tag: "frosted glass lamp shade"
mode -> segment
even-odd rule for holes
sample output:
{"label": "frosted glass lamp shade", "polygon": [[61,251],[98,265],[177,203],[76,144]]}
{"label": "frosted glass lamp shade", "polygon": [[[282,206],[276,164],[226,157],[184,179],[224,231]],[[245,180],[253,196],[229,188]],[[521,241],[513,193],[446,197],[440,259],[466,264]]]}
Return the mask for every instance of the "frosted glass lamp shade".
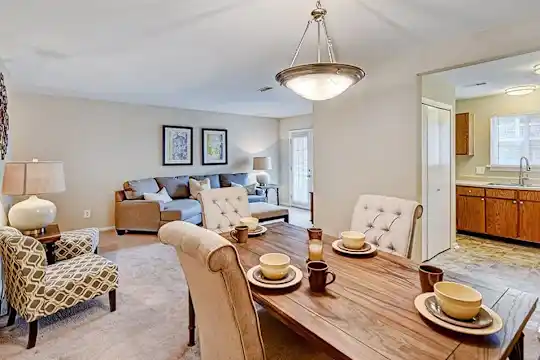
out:
{"label": "frosted glass lamp shade", "polygon": [[315,63],[296,66],[284,70],[276,75],[276,80],[282,85],[290,89],[299,95],[309,100],[318,101],[327,100],[335,97],[341,94],[362,79],[365,75],[363,70],[353,65],[333,63]]}
{"label": "frosted glass lamp shade", "polygon": [[37,161],[19,162],[7,162],[5,166],[2,190],[3,195],[31,195],[28,199],[17,203],[11,207],[8,216],[10,225],[22,231],[28,235],[34,235],[42,232],[44,228],[51,224],[55,219],[57,210],[55,205],[50,201],[38,198],[37,194],[55,193],[65,191],[65,184],[63,166],[63,162],[51,161],[47,161],[41,162]]}

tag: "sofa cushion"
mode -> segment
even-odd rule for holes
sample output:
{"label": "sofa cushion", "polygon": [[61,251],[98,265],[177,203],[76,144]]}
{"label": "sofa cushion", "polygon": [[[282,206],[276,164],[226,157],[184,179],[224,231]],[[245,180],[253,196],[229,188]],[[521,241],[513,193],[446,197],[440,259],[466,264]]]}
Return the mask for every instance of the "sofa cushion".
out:
{"label": "sofa cushion", "polygon": [[155,193],[144,193],[144,200],[153,201],[157,201],[165,203],[167,203],[172,201],[172,199],[167,192],[167,188],[162,188],[159,192]]}
{"label": "sofa cushion", "polygon": [[218,188],[222,187],[220,185],[219,175],[215,174],[216,175],[199,175],[189,176],[192,178],[200,181],[206,178],[210,179],[210,185],[212,189]]}
{"label": "sofa cushion", "polygon": [[211,189],[210,181],[209,177],[199,181],[190,177],[189,181],[191,198],[193,199],[197,199],[198,194],[202,191]]}
{"label": "sofa cushion", "polygon": [[249,203],[260,202],[264,202],[266,201],[266,197],[263,195],[248,195],[248,201]]}
{"label": "sofa cushion", "polygon": [[248,185],[248,174],[246,173],[236,173],[232,174],[221,174],[219,175],[220,185],[222,187],[230,187],[232,182],[244,186],[244,185]]}
{"label": "sofa cushion", "polygon": [[200,203],[196,200],[192,199],[177,199],[165,204],[164,203],[164,208],[161,214],[161,220],[164,221],[185,220],[193,217],[201,213],[201,207]]}
{"label": "sofa cushion", "polygon": [[155,179],[153,178],[146,178],[148,179],[133,180],[127,181],[123,184],[124,192],[125,190],[126,199],[131,200],[142,200],[144,197],[143,193],[157,193],[160,189]]}
{"label": "sofa cushion", "polygon": [[176,176],[174,177],[156,177],[155,179],[160,187],[164,187],[172,199],[177,199],[188,198],[190,194],[189,191],[189,176]]}

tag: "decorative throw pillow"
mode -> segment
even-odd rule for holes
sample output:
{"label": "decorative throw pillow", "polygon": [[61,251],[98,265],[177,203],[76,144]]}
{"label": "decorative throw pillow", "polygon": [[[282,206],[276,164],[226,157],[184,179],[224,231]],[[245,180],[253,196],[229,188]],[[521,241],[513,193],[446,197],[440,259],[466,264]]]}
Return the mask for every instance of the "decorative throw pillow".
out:
{"label": "decorative throw pillow", "polygon": [[211,189],[210,183],[210,179],[206,178],[200,181],[199,181],[195,179],[191,178],[189,179],[189,183],[190,193],[192,198],[196,199],[200,191],[207,190]]}
{"label": "decorative throw pillow", "polygon": [[246,190],[248,195],[256,195],[256,193],[257,183],[255,183],[247,185],[243,185],[232,182],[231,183],[231,187],[244,187]]}
{"label": "decorative throw pillow", "polygon": [[153,201],[157,201],[165,203],[171,202],[172,200],[167,191],[166,188],[162,188],[161,190],[156,193],[144,193],[143,195],[145,200]]}

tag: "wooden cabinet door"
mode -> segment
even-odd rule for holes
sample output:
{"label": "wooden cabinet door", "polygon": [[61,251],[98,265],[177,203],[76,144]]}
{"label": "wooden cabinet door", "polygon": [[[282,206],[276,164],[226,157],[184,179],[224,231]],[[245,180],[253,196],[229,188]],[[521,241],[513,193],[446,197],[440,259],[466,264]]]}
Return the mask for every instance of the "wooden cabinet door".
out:
{"label": "wooden cabinet door", "polygon": [[485,233],[485,203],[484,198],[458,195],[456,199],[456,225],[458,230],[480,233]]}
{"label": "wooden cabinet door", "polygon": [[492,235],[513,238],[518,238],[518,205],[516,200],[504,199],[486,198],[486,233]]}
{"label": "wooden cabinet door", "polygon": [[470,128],[469,121],[470,121],[469,117],[469,113],[461,113],[456,115],[455,134],[455,147],[456,155],[469,155],[469,146],[470,142],[469,138],[472,134],[469,133]]}
{"label": "wooden cabinet door", "polygon": [[524,201],[520,201],[519,207],[520,209],[519,234],[519,238],[525,240],[537,242],[540,242],[540,202]]}

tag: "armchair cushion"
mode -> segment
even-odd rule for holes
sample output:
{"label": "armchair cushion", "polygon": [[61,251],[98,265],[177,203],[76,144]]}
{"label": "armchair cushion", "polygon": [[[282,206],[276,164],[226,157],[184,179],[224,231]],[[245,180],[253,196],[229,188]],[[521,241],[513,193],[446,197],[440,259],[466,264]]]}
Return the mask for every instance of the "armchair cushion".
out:
{"label": "armchair cushion", "polygon": [[45,291],[42,306],[36,310],[33,316],[34,319],[55,313],[60,310],[70,307],[76,304],[106,293],[117,288],[118,282],[118,268],[116,264],[98,255],[92,254],[85,254],[69,260],[57,263],[47,267],[44,282]]}

